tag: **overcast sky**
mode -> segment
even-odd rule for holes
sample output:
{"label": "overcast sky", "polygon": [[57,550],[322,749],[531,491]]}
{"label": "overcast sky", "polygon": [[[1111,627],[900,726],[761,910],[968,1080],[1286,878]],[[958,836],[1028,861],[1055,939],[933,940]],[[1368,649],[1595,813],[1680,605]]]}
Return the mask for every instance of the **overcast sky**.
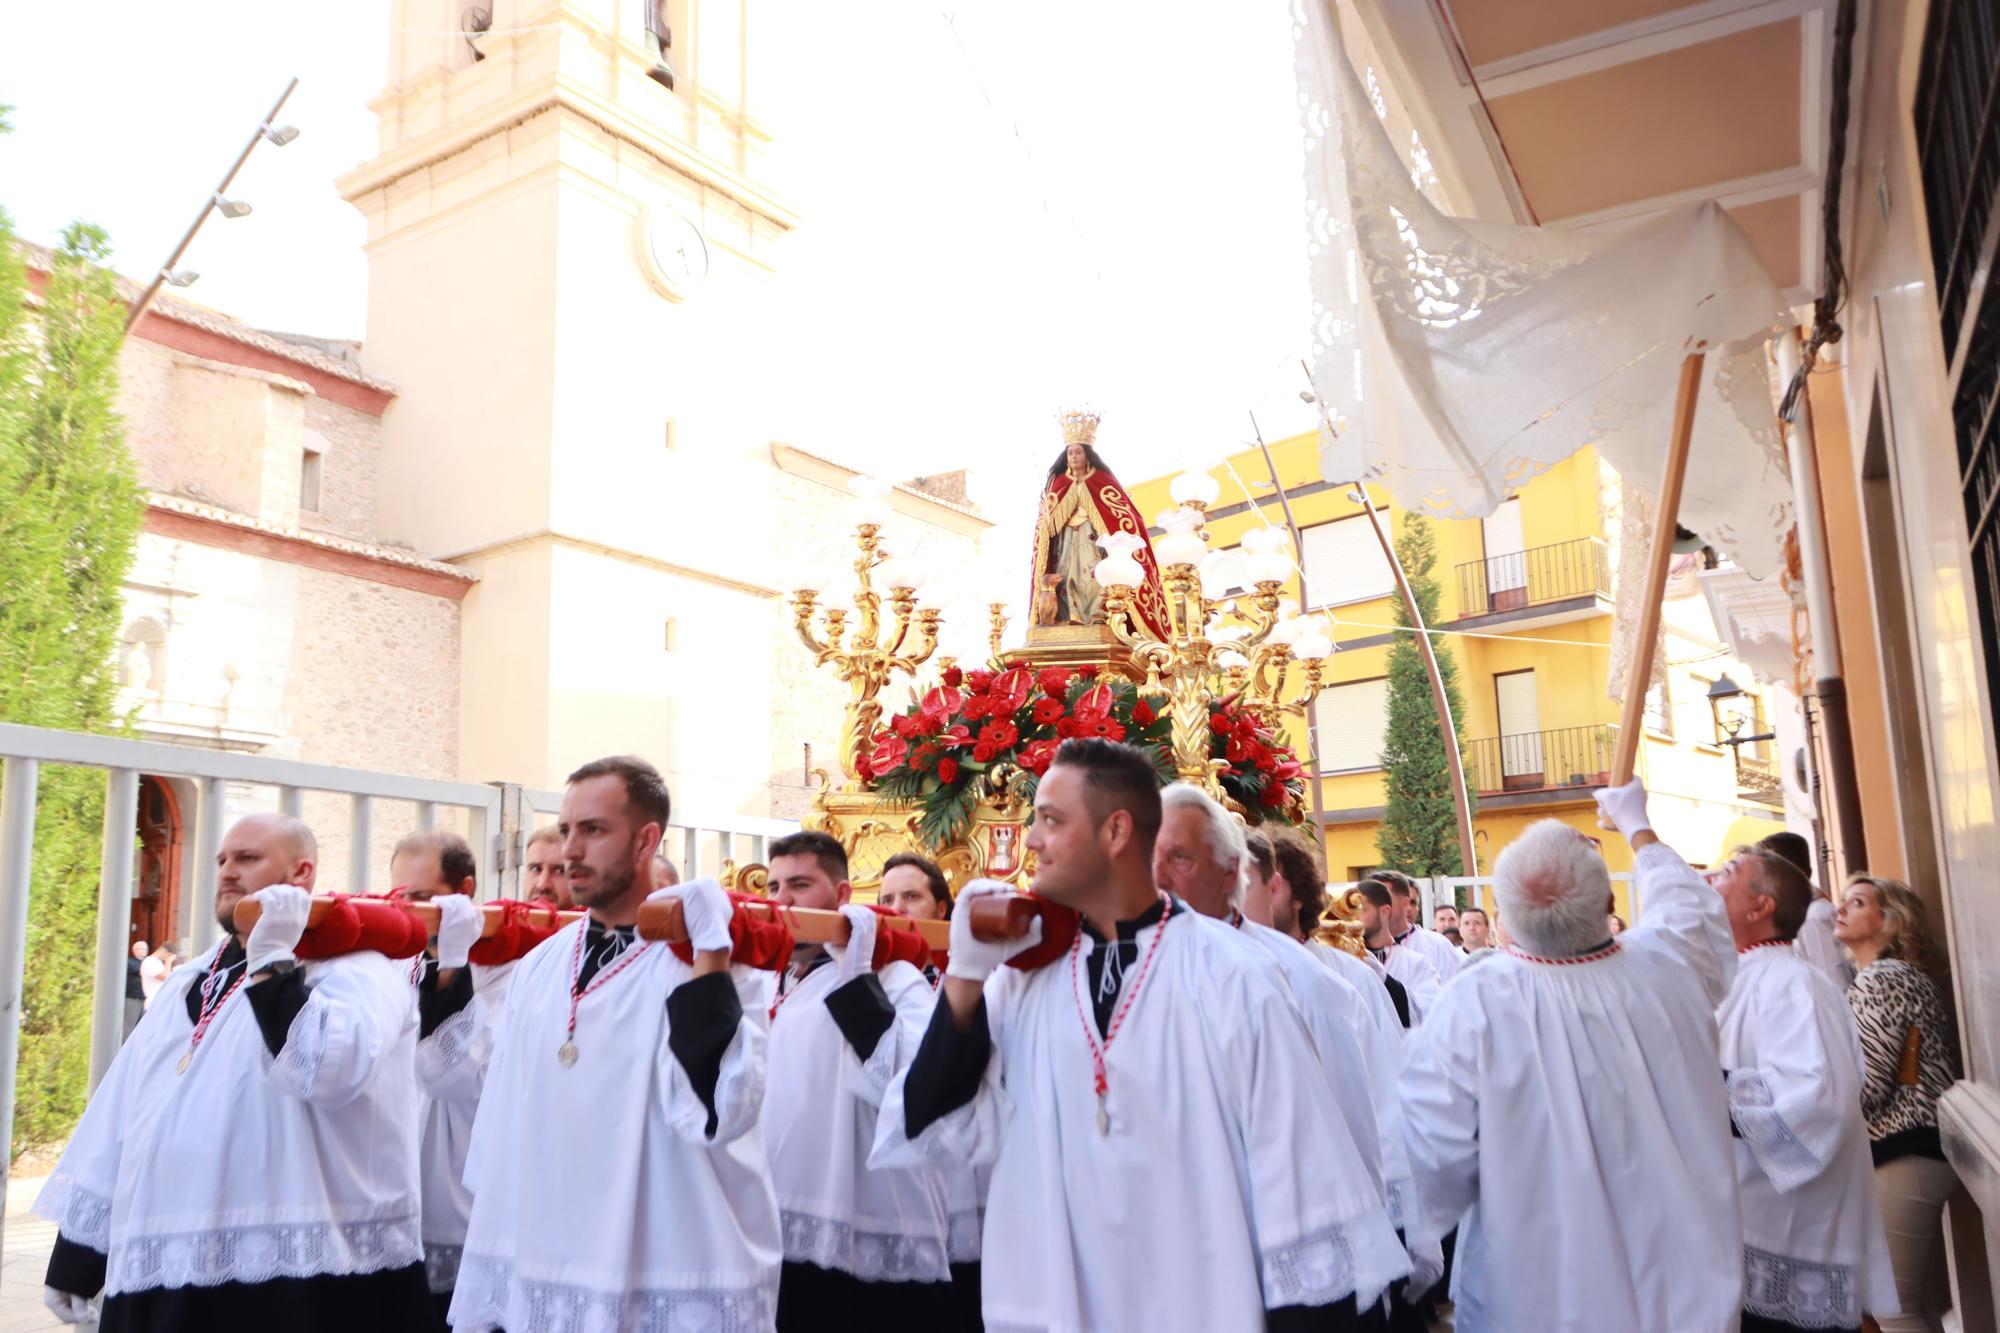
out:
{"label": "overcast sky", "polygon": [[[1310,425],[1297,395],[1306,318],[1297,123],[1285,5],[1217,7],[1188,0],[869,0],[771,0],[785,48],[767,53],[789,95],[778,116],[785,189],[807,218],[779,259],[789,327],[772,349],[793,443],[899,476],[973,463],[984,468],[987,506],[1010,525],[1059,442],[1049,418],[1060,404],[1086,398],[1106,415],[1100,442],[1128,481],[1223,456],[1246,441],[1254,408],[1272,439]],[[254,0],[102,1],[93,4],[9,5],[0,53],[0,103],[13,105],[14,135],[0,137],[0,200],[26,238],[47,242],[77,216],[107,227],[122,271],[140,277],[161,261],[260,115],[293,73],[302,81],[282,117],[304,133],[284,151],[261,147],[233,190],[256,207],[243,221],[211,220],[184,263],[203,274],[189,295],[258,326],[352,338],[364,332],[366,292],[362,218],[334,192],[334,179],[373,152],[374,122],[365,105],[386,79],[388,0],[309,6]]]}

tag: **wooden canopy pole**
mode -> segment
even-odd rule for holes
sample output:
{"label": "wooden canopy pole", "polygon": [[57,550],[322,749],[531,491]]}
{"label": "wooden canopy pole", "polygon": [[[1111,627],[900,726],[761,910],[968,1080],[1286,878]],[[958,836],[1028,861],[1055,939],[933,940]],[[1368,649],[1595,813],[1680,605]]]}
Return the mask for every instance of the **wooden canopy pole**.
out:
{"label": "wooden canopy pole", "polygon": [[1698,349],[1685,357],[1677,390],[1671,440],[1656,505],[1654,532],[1630,672],[1623,699],[1622,717],[1610,774],[1610,786],[1621,786],[1633,778],[1642,734],[1647,690],[1658,639],[1663,605],[1705,354]]}
{"label": "wooden canopy pole", "polygon": [[[1039,911],[1031,900],[1019,895],[1000,895],[971,902],[973,935],[982,940],[999,941],[1023,938]],[[839,911],[804,908],[785,908],[772,902],[744,903],[746,909],[767,919],[782,913],[796,942],[845,944],[850,927]],[[650,940],[682,944],[687,938],[680,900],[671,898],[641,905],[636,922],[639,937]],[[883,917],[881,927],[916,932],[932,950],[949,949],[951,921]],[[261,917],[261,903],[247,896],[237,903],[232,916],[238,933],[247,935]],[[537,906],[529,911],[526,919],[539,926],[568,925],[584,913]],[[439,915],[436,902],[394,902],[436,931]],[[308,927],[321,924],[336,900],[328,896],[314,896],[309,910]],[[503,918],[503,909],[496,904],[484,904],[483,937],[496,933]]]}

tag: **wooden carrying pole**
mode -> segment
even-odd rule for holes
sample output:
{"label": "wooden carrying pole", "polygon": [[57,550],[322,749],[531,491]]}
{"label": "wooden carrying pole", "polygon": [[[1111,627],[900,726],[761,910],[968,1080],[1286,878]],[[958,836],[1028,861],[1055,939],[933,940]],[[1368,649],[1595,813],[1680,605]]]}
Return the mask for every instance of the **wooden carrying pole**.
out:
{"label": "wooden carrying pole", "polygon": [[[974,936],[988,942],[1023,938],[1038,910],[1030,900],[1017,894],[973,900],[965,910],[971,911]],[[782,914],[796,943],[847,943],[849,922],[838,910],[787,908],[772,902],[741,903],[748,911],[769,918]],[[682,943],[687,939],[680,900],[671,898],[642,904],[637,917],[637,935],[651,941]],[[916,932],[934,952],[949,949],[951,923],[947,920],[917,920],[905,917],[883,917],[881,927]],[[261,904],[249,896],[237,903],[233,915],[237,933],[247,935],[261,916]],[[539,906],[528,911],[527,920],[539,926],[568,924],[584,914]],[[398,906],[420,918],[435,933],[440,911],[434,902],[397,902]],[[483,937],[496,933],[504,916],[501,906],[484,903]],[[335,899],[315,895],[308,915],[308,927],[321,924]]]}
{"label": "wooden carrying pole", "polygon": [[1671,440],[1654,515],[1655,527],[1628,678],[1622,702],[1622,716],[1610,774],[1610,786],[1621,786],[1633,778],[1642,734],[1647,692],[1659,634],[1665,592],[1705,355],[1698,350],[1685,357],[1677,390]]}

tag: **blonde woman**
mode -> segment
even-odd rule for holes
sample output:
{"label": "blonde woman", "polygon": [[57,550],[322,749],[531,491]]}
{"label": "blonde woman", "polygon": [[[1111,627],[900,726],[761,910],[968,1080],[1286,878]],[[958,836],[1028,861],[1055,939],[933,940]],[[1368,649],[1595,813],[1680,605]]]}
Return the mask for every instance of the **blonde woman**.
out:
{"label": "blonde woman", "polygon": [[1865,1060],[1863,1106],[1872,1144],[1879,1202],[1887,1233],[1902,1316],[1880,1319],[1882,1333],[1917,1333],[1938,1328],[1933,1308],[1942,1258],[1941,1209],[1957,1180],[1943,1153],[1937,1126],[1937,1099],[1958,1076],[1958,1054],[1950,1009],[1925,967],[1936,957],[1923,903],[1906,884],[1885,878],[1856,875],[1848,883],[1836,913],[1835,936],[1854,957],[1858,971],[1846,994],[1858,1028]]}

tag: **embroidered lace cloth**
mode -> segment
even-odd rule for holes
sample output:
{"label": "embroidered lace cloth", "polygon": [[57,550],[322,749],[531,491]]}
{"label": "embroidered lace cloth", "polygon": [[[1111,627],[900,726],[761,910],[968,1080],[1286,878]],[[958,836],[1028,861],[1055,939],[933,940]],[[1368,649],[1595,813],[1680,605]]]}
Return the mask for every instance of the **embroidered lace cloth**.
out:
{"label": "embroidered lace cloth", "polygon": [[259,1283],[281,1278],[358,1274],[395,1269],[419,1262],[423,1257],[415,1215],[403,1218],[341,1224],[325,1222],[290,1225],[243,1226],[139,1237],[118,1243],[110,1253],[106,1288],[107,1294],[221,1284],[226,1282]]}
{"label": "embroidered lace cloth", "polygon": [[1419,187],[1425,173],[1404,166],[1345,53],[1334,0],[1294,0],[1295,64],[1304,126],[1314,385],[1335,426],[1322,432],[1322,472],[1331,481],[1380,481],[1401,506],[1442,517],[1485,516],[1515,488],[1585,446],[1594,446],[1632,490],[1656,495],[1668,445],[1675,391],[1684,354],[1705,343],[1706,358],[1680,520],[1757,577],[1779,568],[1791,502],[1766,359],[1765,341],[1785,317],[1781,298],[1741,230],[1713,203],[1680,210],[1638,229],[1610,237],[1477,221],[1444,214]]}
{"label": "embroidered lace cloth", "polygon": [[1862,1315],[1858,1275],[1852,1267],[1793,1259],[1746,1245],[1744,1251],[1745,1285],[1745,1311],[1805,1328],[1852,1327],[1860,1324]]}
{"label": "embroidered lace cloth", "polygon": [[453,1327],[559,1330],[563,1333],[765,1333],[775,1325],[777,1284],[745,1290],[641,1290],[609,1292],[562,1283],[521,1278],[509,1262],[488,1256],[471,1254],[462,1264],[449,1320]]}
{"label": "embroidered lace cloth", "polygon": [[846,1273],[867,1282],[949,1282],[950,1276],[944,1239],[936,1236],[914,1236],[862,1230],[847,1223],[787,1210],[781,1216],[785,1259]]}

